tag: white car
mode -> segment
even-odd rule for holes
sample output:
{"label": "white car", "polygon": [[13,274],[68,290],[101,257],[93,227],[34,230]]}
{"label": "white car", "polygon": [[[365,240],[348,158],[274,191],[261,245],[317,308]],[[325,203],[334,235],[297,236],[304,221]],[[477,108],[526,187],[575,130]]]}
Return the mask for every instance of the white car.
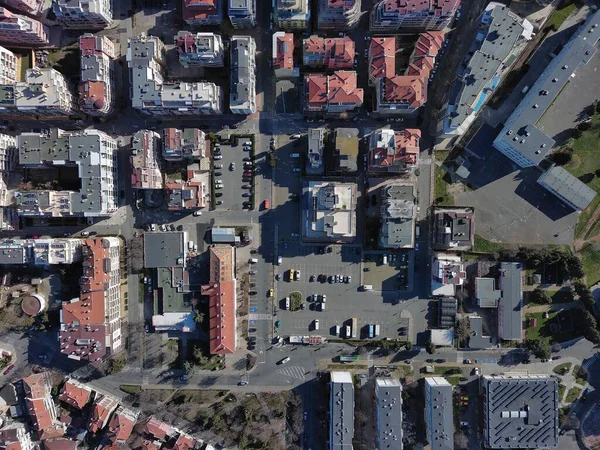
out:
{"label": "white car", "polygon": [[246,141],[242,144],[245,146],[252,146],[252,142],[250,141]]}
{"label": "white car", "polygon": [[295,135],[291,135],[291,139],[298,139],[302,136],[299,134],[293,134]]}
{"label": "white car", "polygon": [[202,215],[202,211],[195,211],[193,214],[193,216],[200,216]]}
{"label": "white car", "polygon": [[214,167],[216,169],[222,169],[223,167],[223,165],[221,164],[215,164]]}
{"label": "white car", "polygon": [[282,265],[282,258],[283,257],[279,256],[277,262],[278,265]]}
{"label": "white car", "polygon": [[221,160],[223,158],[222,155],[214,155],[213,159],[217,160]]}

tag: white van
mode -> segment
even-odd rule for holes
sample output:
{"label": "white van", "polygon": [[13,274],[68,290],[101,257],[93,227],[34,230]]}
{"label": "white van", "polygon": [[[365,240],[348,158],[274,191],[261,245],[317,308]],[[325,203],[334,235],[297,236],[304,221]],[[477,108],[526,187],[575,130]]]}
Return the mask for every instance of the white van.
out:
{"label": "white van", "polygon": [[251,258],[250,261],[250,263],[258,263],[258,259],[254,258]]}
{"label": "white van", "polygon": [[373,289],[373,286],[371,285],[362,285],[362,290],[365,291],[369,291]]}
{"label": "white van", "polygon": [[285,302],[285,309],[288,310],[290,309],[290,298],[288,297],[286,297]]}
{"label": "white van", "polygon": [[335,328],[335,335],[338,336],[339,336],[341,331],[341,327],[340,325],[336,325]]}
{"label": "white van", "polygon": [[380,333],[380,326],[381,325],[377,324],[375,326],[375,332],[374,330],[375,337],[378,337]]}
{"label": "white van", "polygon": [[384,254],[383,257],[383,265],[387,265],[388,263],[388,259],[386,254]]}
{"label": "white van", "polygon": [[317,319],[315,319],[314,324],[314,328],[315,330],[319,330],[319,320]]}
{"label": "white van", "polygon": [[320,308],[321,311],[325,311],[326,307],[326,304],[324,303],[319,304],[321,305]]}
{"label": "white van", "polygon": [[192,251],[194,246],[194,242],[190,240],[189,242],[188,240],[188,250],[191,251]]}

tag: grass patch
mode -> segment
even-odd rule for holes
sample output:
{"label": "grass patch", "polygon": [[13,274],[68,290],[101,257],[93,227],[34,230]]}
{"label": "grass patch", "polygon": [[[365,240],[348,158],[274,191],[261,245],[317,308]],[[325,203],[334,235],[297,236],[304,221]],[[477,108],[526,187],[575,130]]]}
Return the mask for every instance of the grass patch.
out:
{"label": "grass patch", "polygon": [[559,402],[561,402],[564,396],[565,390],[566,390],[566,386],[562,384],[559,384],[558,388],[558,392]]}
{"label": "grass patch", "polygon": [[570,363],[562,363],[564,364],[560,364],[553,368],[553,372],[558,375],[565,375],[570,371],[572,364]]}
{"label": "grass patch", "polygon": [[302,294],[299,292],[293,292],[289,294],[290,300],[290,311],[296,311],[301,309],[302,299]]}
{"label": "grass patch", "polygon": [[578,399],[581,394],[582,390],[581,388],[575,386],[570,389],[569,390],[565,399],[566,404],[567,403],[571,403]]}
{"label": "grass patch", "polygon": [[450,377],[446,377],[447,381],[453,386],[456,386],[460,384],[460,376],[448,376]]}
{"label": "grass patch", "polygon": [[[594,236],[592,233],[598,225],[598,223],[593,226],[590,231],[586,236],[582,236],[582,234],[585,229],[588,222],[594,213],[596,209],[600,206],[600,196],[596,196],[587,208],[581,212],[576,225],[575,230],[575,238],[586,238]],[[597,231],[600,232],[600,230]]]}
{"label": "grass patch", "polygon": [[[573,175],[579,177],[590,174],[594,174],[596,170],[600,169],[600,160],[597,156],[600,152],[600,114],[596,114],[591,117],[591,128],[582,132],[580,137],[573,139],[572,147],[580,162],[579,164],[574,160],[563,167]],[[593,176],[587,185],[597,192],[600,192],[600,178]]]}
{"label": "grass patch", "polygon": [[364,370],[368,368],[368,365],[363,363],[349,364],[345,363],[347,364],[328,364],[328,370]]}
{"label": "grass patch", "polygon": [[454,206],[454,200],[452,196],[447,191],[449,184],[449,176],[442,168],[435,166],[435,177],[434,198],[435,204],[439,206]]}
{"label": "grass patch", "polygon": [[[545,332],[546,328],[548,328],[547,323],[555,317],[557,313],[556,312],[550,313],[548,318],[543,318],[543,313],[539,312],[540,313],[532,313],[526,314],[526,339],[537,340],[543,337],[547,337],[550,335]],[[537,323],[535,327],[528,326],[531,319],[535,319]]]}
{"label": "grass patch", "polygon": [[136,395],[140,393],[142,390],[141,386],[135,385],[120,385],[120,390],[128,394]]}
{"label": "grass patch", "polygon": [[580,252],[584,272],[586,276],[586,281],[588,286],[592,286],[597,283],[600,279],[600,251],[597,244],[589,244],[582,248]]}
{"label": "grass patch", "polygon": [[579,365],[575,365],[573,369],[573,376],[575,377],[576,383],[585,386],[587,382],[587,377],[584,369]]}
{"label": "grass patch", "polygon": [[487,240],[479,235],[475,233],[474,242],[474,252],[490,253],[494,253],[502,249],[504,245]]}
{"label": "grass patch", "polygon": [[435,366],[434,369],[434,374],[445,375],[458,375],[462,374],[462,370],[460,367],[454,366]]}
{"label": "grass patch", "polygon": [[557,31],[571,13],[572,14],[577,8],[575,2],[571,1],[564,1],[559,5],[547,21],[544,26],[547,27],[551,27]]}

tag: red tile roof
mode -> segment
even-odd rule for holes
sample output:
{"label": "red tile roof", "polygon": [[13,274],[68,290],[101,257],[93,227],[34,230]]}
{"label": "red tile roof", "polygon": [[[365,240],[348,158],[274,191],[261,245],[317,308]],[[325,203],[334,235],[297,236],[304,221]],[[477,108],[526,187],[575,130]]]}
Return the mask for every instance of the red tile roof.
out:
{"label": "red tile roof", "polygon": [[445,33],[440,31],[429,31],[420,34],[415,45],[415,49],[412,56],[431,56],[435,57],[438,53],[442,46],[444,41]]}
{"label": "red tile roof", "polygon": [[51,383],[49,372],[41,372],[22,379],[25,393],[26,404],[28,412],[32,419],[34,430],[39,432],[45,430],[51,430],[53,426],[53,419],[54,415],[49,408],[53,408],[54,406],[50,391]]}
{"label": "red tile roof", "polygon": [[183,19],[205,19],[212,15],[214,15],[217,13],[218,3],[221,0],[184,0],[183,5]]}
{"label": "red tile roof", "polygon": [[120,407],[112,417],[108,425],[108,433],[113,444],[121,441],[125,441],[130,437],[136,422],[135,418],[137,415],[131,411],[126,410]]}
{"label": "red tile roof", "polygon": [[396,41],[395,37],[375,37],[371,39],[369,55],[370,59],[370,69],[369,73],[371,81],[379,78],[395,76],[395,61]]}
{"label": "red tile roof", "polygon": [[108,396],[99,396],[94,402],[88,428],[92,433],[96,433],[105,427],[108,421],[110,416],[118,406],[119,402],[116,398]]}
{"label": "red tile roof", "polygon": [[184,434],[180,434],[172,450],[193,450],[198,448],[198,442],[190,436]]}
{"label": "red tile roof", "polygon": [[327,103],[327,76],[322,74],[310,74],[306,76],[307,90],[308,95],[307,102],[309,105],[317,103]]}
{"label": "red tile roof", "polygon": [[460,0],[385,0],[384,5],[385,11],[398,11],[402,14],[418,13],[426,11],[433,11],[436,16],[439,16],[451,12],[457,8],[460,3]]}
{"label": "red tile roof", "polygon": [[234,280],[229,282],[220,282],[215,284],[202,287],[202,295],[209,295],[209,318],[210,328],[209,333],[210,339],[209,346],[211,354],[230,354],[235,352],[236,343],[236,284]]}
{"label": "red tile roof", "polygon": [[426,89],[425,80],[418,76],[402,76],[398,75],[391,78],[387,78],[383,80],[383,87],[381,96],[384,103],[388,103],[405,104],[410,106],[416,108],[422,105],[426,102]]}
{"label": "red tile roof", "polygon": [[348,36],[337,38],[323,38],[316,36],[312,36],[303,41],[304,51],[305,54],[312,54],[310,60],[314,66],[323,66],[330,69],[335,69],[352,68],[354,64],[355,48],[355,42]]}
{"label": "red tile roof", "polygon": [[91,389],[84,385],[72,380],[67,380],[64,385],[59,396],[60,400],[76,408],[81,409],[86,405],[89,400],[91,393]]}
{"label": "red tile roof", "polygon": [[44,450],[76,450],[78,446],[78,442],[68,439],[58,438],[60,439],[44,440],[43,445]]}
{"label": "red tile roof", "polygon": [[390,152],[387,147],[376,148],[372,149],[369,165],[371,170],[382,170],[387,171],[394,167],[402,169],[412,167],[416,165],[419,157],[419,146],[421,135],[420,129],[405,129],[394,133],[394,149]]}
{"label": "red tile roof", "polygon": [[275,54],[273,60],[273,69],[293,69],[294,64],[293,59],[294,42],[294,38],[293,33],[284,33],[283,35],[279,35],[276,39],[276,43]]}
{"label": "red tile roof", "polygon": [[363,89],[357,87],[357,74],[353,71],[336,71],[332,75],[312,74],[307,75],[305,81],[307,85],[307,92],[306,105],[309,110],[327,110],[330,104],[337,107],[341,105],[348,105],[350,108],[359,106],[363,103],[364,93]]}
{"label": "red tile roof", "polygon": [[171,426],[163,422],[158,420],[151,416],[146,422],[143,429],[144,433],[148,434],[158,439],[163,440],[170,434],[171,430]]}

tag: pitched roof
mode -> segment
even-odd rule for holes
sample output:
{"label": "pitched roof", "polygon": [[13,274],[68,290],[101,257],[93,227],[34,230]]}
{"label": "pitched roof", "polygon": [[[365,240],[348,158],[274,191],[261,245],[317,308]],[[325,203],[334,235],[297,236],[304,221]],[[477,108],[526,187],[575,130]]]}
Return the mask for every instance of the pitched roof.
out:
{"label": "pitched roof", "polygon": [[375,37],[371,39],[369,51],[370,62],[369,75],[372,80],[379,78],[395,76],[395,61],[396,41],[395,37]]}
{"label": "pitched roof", "polygon": [[157,439],[164,440],[171,431],[171,426],[150,416],[144,425],[144,433],[151,435]]}
{"label": "pitched roof", "polygon": [[119,407],[115,414],[112,417],[108,425],[108,432],[110,439],[113,444],[120,441],[126,441],[131,434],[135,425],[139,413],[134,412],[121,407]]}
{"label": "pitched roof", "polygon": [[425,103],[427,91],[424,81],[420,76],[410,76],[396,75],[396,76],[382,80],[383,85],[382,94],[382,100],[386,103],[402,103],[417,107]]}
{"label": "pitched roof", "polygon": [[336,71],[334,74],[328,77],[329,84],[328,87],[329,103],[340,104],[362,104],[363,102],[364,92],[362,88],[357,88],[357,73],[353,71]]}
{"label": "pitched roof", "polygon": [[59,398],[62,401],[76,408],[81,409],[86,405],[89,400],[91,393],[91,389],[85,385],[82,384],[74,380],[67,380],[64,385],[60,393]]}
{"label": "pitched roof", "polygon": [[293,33],[276,33],[274,36],[275,40],[274,44],[273,67],[275,69],[285,68],[286,69],[293,69],[294,63],[293,59],[294,41]]}
{"label": "pitched roof", "polygon": [[212,286],[203,287],[203,295],[209,295],[209,305],[210,341],[209,345],[211,354],[229,354],[235,352],[236,344],[236,282],[235,280],[227,282],[219,282]]}
{"label": "pitched roof", "polygon": [[94,433],[96,433],[105,427],[110,416],[118,406],[119,402],[116,398],[106,395],[97,397],[93,405],[93,406],[88,429]]}
{"label": "pitched roof", "polygon": [[198,448],[198,443],[195,439],[188,435],[182,433],[179,436],[175,444],[174,445],[173,450],[193,450]]}

